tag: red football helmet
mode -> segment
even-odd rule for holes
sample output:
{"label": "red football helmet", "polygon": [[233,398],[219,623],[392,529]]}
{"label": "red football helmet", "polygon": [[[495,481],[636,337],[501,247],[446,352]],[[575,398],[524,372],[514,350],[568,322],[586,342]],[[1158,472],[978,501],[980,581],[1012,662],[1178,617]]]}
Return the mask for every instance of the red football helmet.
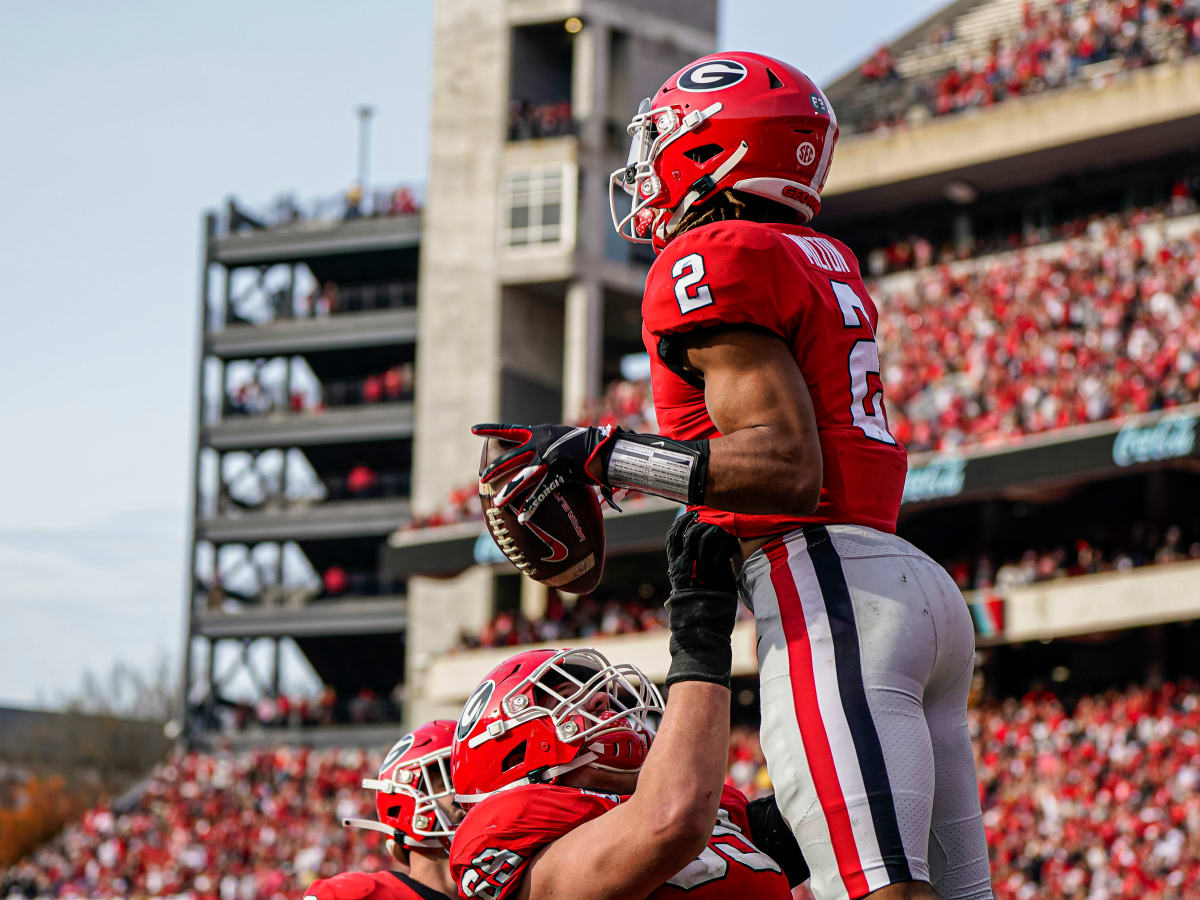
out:
{"label": "red football helmet", "polygon": [[[685,212],[720,189],[730,188],[776,201],[797,211],[807,222],[817,215],[839,131],[836,116],[827,98],[815,83],[792,65],[748,51],[711,54],[696,60],[668,79],[652,100],[644,99],[628,128],[632,142],[626,166],[610,174],[610,206],[614,227],[623,238],[639,243],[652,243],[657,252],[666,244]],[[632,197],[630,212],[620,218],[615,204],[618,186]]]}
{"label": "red football helmet", "polygon": [[399,740],[386,755],[377,779],[363,779],[362,787],[376,790],[377,821],[360,819],[343,819],[343,825],[379,831],[406,848],[441,849],[449,853],[450,841],[456,825],[438,804],[438,800],[453,796],[454,790],[449,763],[455,725],[453,720],[434,720],[419,727]]}
{"label": "red football helmet", "polygon": [[563,774],[588,765],[612,771],[635,772],[641,768],[654,733],[647,715],[662,712],[662,697],[652,682],[634,665],[613,665],[600,653],[591,649],[542,650],[525,651],[506,660],[486,676],[465,704],[455,731],[451,763],[456,785],[456,801],[466,809],[502,789],[533,783],[552,783]]}

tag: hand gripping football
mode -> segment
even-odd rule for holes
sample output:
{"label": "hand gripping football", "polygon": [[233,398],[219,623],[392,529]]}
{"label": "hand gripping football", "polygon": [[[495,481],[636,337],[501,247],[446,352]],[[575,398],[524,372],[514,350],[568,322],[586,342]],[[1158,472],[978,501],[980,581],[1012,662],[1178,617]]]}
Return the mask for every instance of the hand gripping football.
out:
{"label": "hand gripping football", "polygon": [[[518,522],[514,504],[501,508],[493,507],[493,498],[515,472],[479,484],[479,497],[488,530],[495,543],[514,566],[534,580],[570,593],[582,594],[594,590],[602,577],[605,553],[605,529],[599,501],[592,487],[563,482],[562,476],[550,476],[533,497],[533,510],[524,524]],[[481,474],[492,461],[515,445],[492,438],[486,438],[479,467]]]}

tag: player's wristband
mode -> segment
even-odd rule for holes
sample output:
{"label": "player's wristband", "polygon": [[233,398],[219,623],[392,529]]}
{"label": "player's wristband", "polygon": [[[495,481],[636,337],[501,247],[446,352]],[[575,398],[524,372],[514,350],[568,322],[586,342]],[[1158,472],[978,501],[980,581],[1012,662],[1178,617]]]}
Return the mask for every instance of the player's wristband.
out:
{"label": "player's wristband", "polygon": [[677,441],[657,435],[642,434],[617,430],[605,463],[605,482],[612,487],[643,492],[695,506],[703,504],[709,456],[709,440]]}
{"label": "player's wristband", "polygon": [[730,687],[732,661],[731,636],[736,617],[737,595],[727,592],[694,588],[673,591],[666,604],[671,634],[669,648],[672,658],[666,680],[668,686],[680,681],[699,681],[720,684]]}

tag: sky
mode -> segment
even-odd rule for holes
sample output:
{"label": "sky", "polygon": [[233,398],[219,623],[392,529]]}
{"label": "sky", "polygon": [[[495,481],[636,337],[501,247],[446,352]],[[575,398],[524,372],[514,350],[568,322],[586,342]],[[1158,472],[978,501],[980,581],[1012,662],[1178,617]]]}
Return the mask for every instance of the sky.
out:
{"label": "sky", "polygon": [[[186,543],[195,412],[197,301],[202,213],[232,194],[254,206],[288,190],[303,199],[336,194],[357,171],[357,104],[376,106],[371,143],[372,183],[422,182],[429,157],[431,0],[365,0],[336,4],[303,0],[212,0],[203,4],[63,0],[6,6],[0,32],[0,275],[5,284],[0,347],[0,703],[41,706],[76,690],[86,669],[106,673],[117,659],[147,670],[162,653],[178,660],[182,654]],[[718,47],[760,51],[792,62],[824,84],[940,6],[946,0],[722,0]]]}

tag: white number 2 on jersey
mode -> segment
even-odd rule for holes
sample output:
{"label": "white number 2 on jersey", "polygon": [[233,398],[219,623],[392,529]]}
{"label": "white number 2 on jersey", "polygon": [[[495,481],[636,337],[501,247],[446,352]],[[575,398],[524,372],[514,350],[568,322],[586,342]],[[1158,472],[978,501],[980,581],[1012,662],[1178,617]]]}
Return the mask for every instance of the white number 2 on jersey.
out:
{"label": "white number 2 on jersey", "polygon": [[848,284],[831,280],[830,283],[842,313],[845,328],[863,328],[869,336],[855,343],[849,355],[848,362],[851,385],[851,400],[850,411],[854,425],[862,430],[866,437],[886,444],[895,445],[897,441],[890,435],[883,409],[883,390],[877,390],[870,397],[872,411],[868,411],[866,403],[870,389],[867,376],[872,374],[878,377],[880,368],[878,350],[863,301]]}
{"label": "white number 2 on jersey", "polygon": [[674,291],[681,313],[686,314],[702,307],[712,304],[713,300],[708,284],[700,284],[706,276],[704,258],[698,253],[692,253],[679,258],[672,266],[671,273],[674,280]]}

